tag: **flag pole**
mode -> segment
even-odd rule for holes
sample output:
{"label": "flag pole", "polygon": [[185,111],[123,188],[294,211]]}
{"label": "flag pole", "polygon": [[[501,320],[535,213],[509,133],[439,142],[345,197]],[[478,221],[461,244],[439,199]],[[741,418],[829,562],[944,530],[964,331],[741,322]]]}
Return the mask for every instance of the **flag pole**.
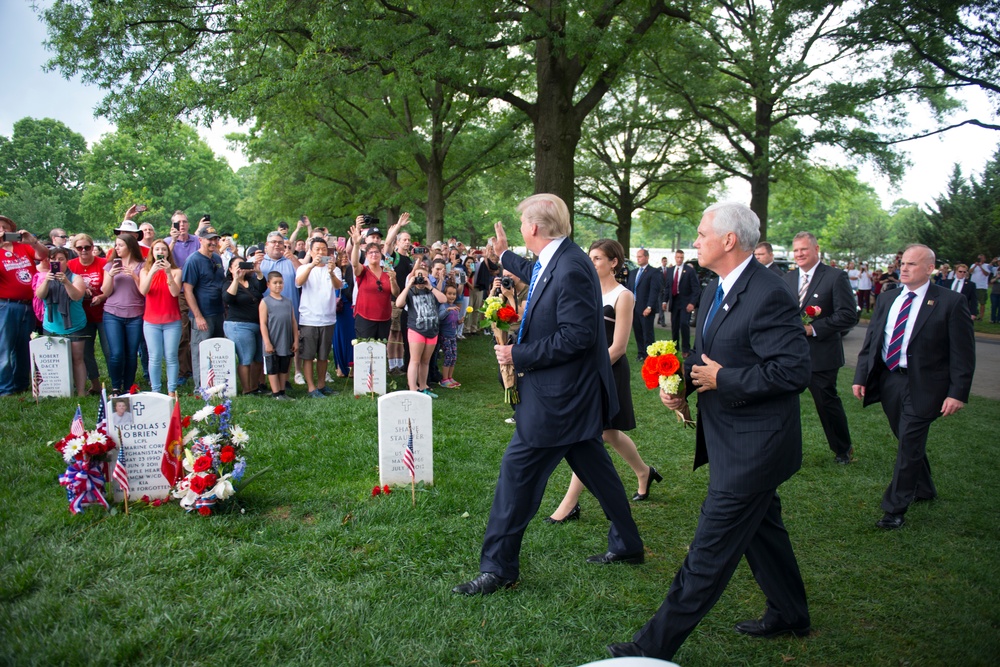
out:
{"label": "flag pole", "polygon": [[34,354],[31,355],[32,367],[32,387],[34,398],[36,402],[36,408],[39,404],[40,387],[38,385],[38,376],[39,372],[37,367],[37,363]]}
{"label": "flag pole", "polygon": [[[125,512],[126,516],[129,516],[128,499],[129,494],[128,489],[124,488],[123,489]],[[123,449],[124,444],[121,432],[120,426],[116,426],[117,431],[119,440],[119,448]]]}

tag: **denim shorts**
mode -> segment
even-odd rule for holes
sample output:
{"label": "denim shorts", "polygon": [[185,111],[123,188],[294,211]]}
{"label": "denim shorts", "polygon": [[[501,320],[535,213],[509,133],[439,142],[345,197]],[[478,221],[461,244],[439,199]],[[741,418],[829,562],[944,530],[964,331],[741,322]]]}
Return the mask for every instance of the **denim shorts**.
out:
{"label": "denim shorts", "polygon": [[226,337],[233,341],[239,361],[239,365],[247,366],[255,362],[263,362],[263,349],[262,338],[259,324],[255,323],[234,321],[224,321],[223,327]]}

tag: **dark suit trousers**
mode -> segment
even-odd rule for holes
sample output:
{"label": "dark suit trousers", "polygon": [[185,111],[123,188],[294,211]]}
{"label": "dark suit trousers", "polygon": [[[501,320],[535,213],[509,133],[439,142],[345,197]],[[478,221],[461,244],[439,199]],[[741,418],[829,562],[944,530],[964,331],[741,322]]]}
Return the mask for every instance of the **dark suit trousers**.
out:
{"label": "dark suit trousers", "polygon": [[650,312],[649,316],[642,316],[646,306],[634,308],[633,323],[633,332],[635,336],[638,352],[638,357],[643,360],[647,355],[646,348],[655,341],[654,328],[654,322],[655,312]]}
{"label": "dark suit trousers", "polygon": [[913,409],[907,375],[883,371],[879,377],[882,406],[894,434],[898,440],[898,453],[892,480],[885,492],[881,505],[885,512],[902,515],[916,498],[930,499],[936,497],[937,493],[932,479],[930,466],[926,454],[926,447],[929,428],[934,419],[918,416]]}
{"label": "dark suit trousers", "polygon": [[690,321],[691,313],[687,312],[686,308],[686,304],[682,304],[678,307],[671,306],[672,339],[676,342],[680,342],[680,352],[690,352]]}
{"label": "dark suit trousers", "polygon": [[664,602],[653,617],[632,639],[649,656],[670,660],[689,634],[720,598],[744,554],[755,578],[767,598],[766,619],[798,625],[810,623],[805,590],[788,535],[782,523],[780,500],[775,489],[753,494],[734,494],[710,490],[702,508],[695,535],[683,564],[675,577]]}
{"label": "dark suit trousers", "polygon": [[837,379],[839,368],[825,371],[813,371],[809,386],[825,434],[830,448],[837,456],[846,456],[851,448],[851,438],[845,411],[841,400],[837,392]]}
{"label": "dark suit trousers", "polygon": [[611,523],[608,535],[608,550],[619,554],[633,554],[643,551],[643,544],[632,516],[624,487],[600,438],[564,446],[550,447],[532,447],[515,434],[504,454],[481,554],[480,571],[492,573],[509,580],[519,579],[519,554],[525,529],[538,510],[547,481],[558,463],[564,458],[586,487],[597,499]]}

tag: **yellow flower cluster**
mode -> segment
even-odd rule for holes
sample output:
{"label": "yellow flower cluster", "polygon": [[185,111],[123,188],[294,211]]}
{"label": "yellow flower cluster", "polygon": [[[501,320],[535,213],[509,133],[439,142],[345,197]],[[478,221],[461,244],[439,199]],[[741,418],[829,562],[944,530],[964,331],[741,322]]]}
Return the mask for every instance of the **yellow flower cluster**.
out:
{"label": "yellow flower cluster", "polygon": [[676,354],[676,345],[674,341],[661,340],[655,342],[647,347],[647,355],[652,356],[671,355]]}
{"label": "yellow flower cluster", "polygon": [[505,301],[501,297],[491,296],[486,298],[484,305],[484,310],[485,318],[492,321],[496,321],[497,312],[505,305]]}
{"label": "yellow flower cluster", "polygon": [[681,377],[675,374],[668,376],[661,376],[658,381],[660,388],[669,395],[678,395],[681,382]]}

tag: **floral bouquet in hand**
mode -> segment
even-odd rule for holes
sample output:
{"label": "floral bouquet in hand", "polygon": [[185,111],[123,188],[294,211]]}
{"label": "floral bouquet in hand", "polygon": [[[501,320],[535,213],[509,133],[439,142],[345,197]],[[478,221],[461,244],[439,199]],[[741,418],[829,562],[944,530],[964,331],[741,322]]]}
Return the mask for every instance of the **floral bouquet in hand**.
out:
{"label": "floral bouquet in hand", "polygon": [[820,306],[812,305],[806,306],[801,314],[801,318],[804,325],[812,324],[810,323],[823,312]]}
{"label": "floral bouquet in hand", "polygon": [[74,419],[73,430],[63,438],[52,445],[61,454],[68,468],[59,478],[59,483],[66,488],[70,513],[75,514],[82,513],[87,506],[98,505],[108,510],[109,506],[104,496],[106,464],[109,460],[109,454],[116,446],[102,427],[86,432],[82,426],[82,419]]}
{"label": "floral bouquet in hand", "polygon": [[[494,336],[498,344],[503,345],[510,344],[510,326],[517,323],[520,318],[515,308],[510,306],[502,296],[488,296],[481,309],[485,320],[490,321]],[[513,364],[500,364],[501,377],[505,388],[505,402],[514,405],[518,403],[519,399],[516,389],[516,380]]]}
{"label": "floral bouquet in hand", "polygon": [[246,463],[243,451],[250,438],[242,428],[231,421],[231,400],[214,403],[225,390],[226,384],[206,388],[200,388],[195,392],[206,402],[205,406],[183,421],[187,424],[194,422],[201,425],[204,432],[198,428],[191,429],[184,437],[184,455],[183,464],[186,474],[178,482],[172,493],[174,497],[180,499],[180,505],[189,512],[196,510],[202,515],[209,516],[218,504],[232,497],[244,475]]}
{"label": "floral bouquet in hand", "polygon": [[[684,382],[681,372],[681,360],[677,355],[676,344],[672,341],[657,341],[647,347],[647,356],[640,371],[647,388],[652,389],[658,388],[673,396],[683,396]],[[675,410],[678,421],[686,427],[694,427],[695,423],[691,417],[689,406],[685,403],[681,409]]]}

